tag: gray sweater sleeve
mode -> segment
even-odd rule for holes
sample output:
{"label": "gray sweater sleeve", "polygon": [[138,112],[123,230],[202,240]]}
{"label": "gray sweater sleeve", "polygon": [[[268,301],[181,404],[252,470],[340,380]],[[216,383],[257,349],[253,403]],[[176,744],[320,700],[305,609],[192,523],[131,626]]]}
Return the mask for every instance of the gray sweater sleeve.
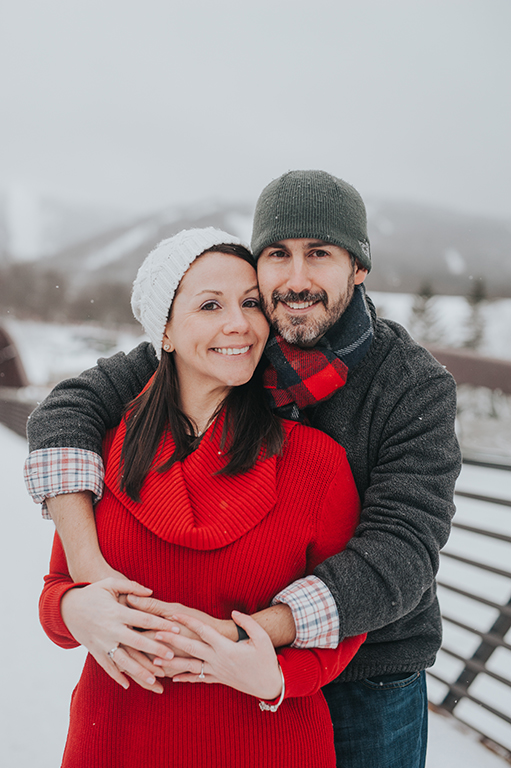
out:
{"label": "gray sweater sleeve", "polygon": [[101,454],[102,440],[107,430],[119,424],[125,406],[140,392],[156,369],[158,362],[152,345],[144,341],[128,354],[119,353],[109,358],[99,358],[97,366],[86,371],[79,376],[59,383],[45,400],[37,407],[28,420],[27,429],[30,451],[58,447],[75,447]]}
{"label": "gray sweater sleeve", "polygon": [[454,486],[461,464],[460,453],[454,430],[456,399],[454,380],[442,370],[441,374],[414,383],[406,388],[395,383],[396,400],[391,408],[373,408],[371,426],[372,438],[365,446],[375,457],[353,457],[353,465],[362,462],[372,467],[366,489],[362,489],[363,505],[360,522],[355,535],[344,551],[321,564],[314,573],[325,582],[334,597],[339,613],[341,638],[386,627],[385,640],[392,640],[392,624],[404,616],[418,615],[434,597],[434,581],[439,563],[439,549],[446,544],[454,511],[453,497]]}

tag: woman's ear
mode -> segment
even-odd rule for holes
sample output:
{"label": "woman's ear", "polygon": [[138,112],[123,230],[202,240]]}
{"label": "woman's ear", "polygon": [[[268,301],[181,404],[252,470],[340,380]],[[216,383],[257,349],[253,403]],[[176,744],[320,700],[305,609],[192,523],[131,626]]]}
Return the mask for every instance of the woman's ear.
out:
{"label": "woman's ear", "polygon": [[174,347],[168,335],[166,330],[163,336],[162,345],[163,350],[170,353],[174,350]]}

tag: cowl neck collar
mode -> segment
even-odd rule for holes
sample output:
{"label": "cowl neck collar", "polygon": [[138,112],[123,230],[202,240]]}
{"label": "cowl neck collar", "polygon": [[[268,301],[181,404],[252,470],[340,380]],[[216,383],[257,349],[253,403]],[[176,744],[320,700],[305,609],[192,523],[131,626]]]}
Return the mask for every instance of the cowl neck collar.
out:
{"label": "cowl neck collar", "polygon": [[[198,550],[211,550],[225,546],[235,541],[257,525],[276,504],[276,457],[269,459],[259,459],[250,471],[233,476],[215,474],[229,462],[220,446],[224,416],[222,412],[205,433],[197,449],[182,461],[175,462],[166,473],[158,473],[155,468],[167,461],[174,451],[174,442],[169,430],[162,439],[156,457],[140,492],[141,502],[134,502],[119,486],[119,471],[121,452],[126,429],[124,420],[115,431],[110,445],[105,444],[106,462],[105,484],[115,497],[147,528],[165,541]],[[287,433],[296,425],[283,422]]]}

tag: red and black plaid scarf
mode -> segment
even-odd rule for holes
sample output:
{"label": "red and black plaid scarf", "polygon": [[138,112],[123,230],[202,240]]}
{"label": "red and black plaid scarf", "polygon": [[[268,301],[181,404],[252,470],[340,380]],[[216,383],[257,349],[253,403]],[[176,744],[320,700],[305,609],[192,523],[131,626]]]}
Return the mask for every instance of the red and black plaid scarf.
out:
{"label": "red and black plaid scarf", "polygon": [[329,397],[347,381],[348,367],[330,350],[315,348],[302,348],[288,343],[276,333],[268,342],[265,352],[272,362],[264,372],[264,385],[273,401],[273,406],[277,409],[294,403],[300,411]]}
{"label": "red and black plaid scarf", "polygon": [[371,316],[362,286],[356,286],[353,298],[345,312],[320,340],[316,346],[311,348],[303,348],[288,343],[279,335],[272,331],[265,349],[265,354],[270,364],[264,372],[264,385],[270,397],[273,408],[279,409],[282,416],[296,420],[300,419],[300,411],[329,398],[346,383],[348,373],[366,354],[372,342],[373,336],[373,328]]}

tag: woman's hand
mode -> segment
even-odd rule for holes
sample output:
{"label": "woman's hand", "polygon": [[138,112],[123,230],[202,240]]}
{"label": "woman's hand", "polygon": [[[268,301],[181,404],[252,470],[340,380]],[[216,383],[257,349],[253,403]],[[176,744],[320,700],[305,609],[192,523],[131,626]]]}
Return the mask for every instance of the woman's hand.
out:
{"label": "woman's hand", "polygon": [[[129,688],[129,682],[123,672],[144,688],[159,693],[163,692],[163,687],[155,678],[164,674],[161,668],[154,665],[145,654],[158,655],[167,661],[173,657],[173,653],[169,648],[140,632],[135,631],[133,627],[149,630],[169,630],[172,624],[163,618],[138,610],[134,610],[120,602],[125,595],[149,596],[151,590],[124,578],[108,578],[85,587],[77,587],[65,592],[60,607],[63,620],[76,641],[85,646],[101,667],[117,682],[125,688]],[[112,660],[107,654],[117,647]]]}
{"label": "woman's hand", "polygon": [[[224,620],[218,619],[200,610],[189,607],[179,603],[172,603],[161,601],[151,597],[143,597],[133,594],[126,595],[127,604],[142,611],[156,615],[171,621],[176,614],[181,614],[189,616],[196,619],[202,623],[212,627],[225,637],[236,641],[238,634],[234,623],[230,620]],[[189,628],[182,625],[180,629],[182,635],[191,638],[198,639],[198,636]],[[176,655],[181,655],[186,656],[186,652],[175,649]]]}
{"label": "woman's hand", "polygon": [[[237,631],[233,621],[218,619],[200,610],[189,607],[179,603],[162,601],[152,597],[142,596],[135,593],[127,595],[127,601],[129,605],[147,613],[159,616],[170,621],[177,614],[183,614],[195,618],[201,622],[213,627],[221,634],[233,640],[237,639]],[[184,634],[190,637],[198,637],[190,628],[183,630]]]}
{"label": "woman's hand", "polygon": [[[169,676],[173,676],[173,682],[189,682],[220,683],[261,699],[271,700],[279,696],[282,690],[282,680],[275,651],[268,635],[251,616],[234,611],[232,614],[233,620],[247,632],[249,639],[241,642],[235,642],[223,636],[212,627],[192,616],[181,613],[173,616],[174,621],[179,623],[169,631],[157,631],[155,638],[167,643],[177,654],[170,662],[160,658],[154,658],[154,664],[163,668]],[[182,627],[194,632],[199,639],[183,636]],[[192,658],[176,656],[181,652]]]}

